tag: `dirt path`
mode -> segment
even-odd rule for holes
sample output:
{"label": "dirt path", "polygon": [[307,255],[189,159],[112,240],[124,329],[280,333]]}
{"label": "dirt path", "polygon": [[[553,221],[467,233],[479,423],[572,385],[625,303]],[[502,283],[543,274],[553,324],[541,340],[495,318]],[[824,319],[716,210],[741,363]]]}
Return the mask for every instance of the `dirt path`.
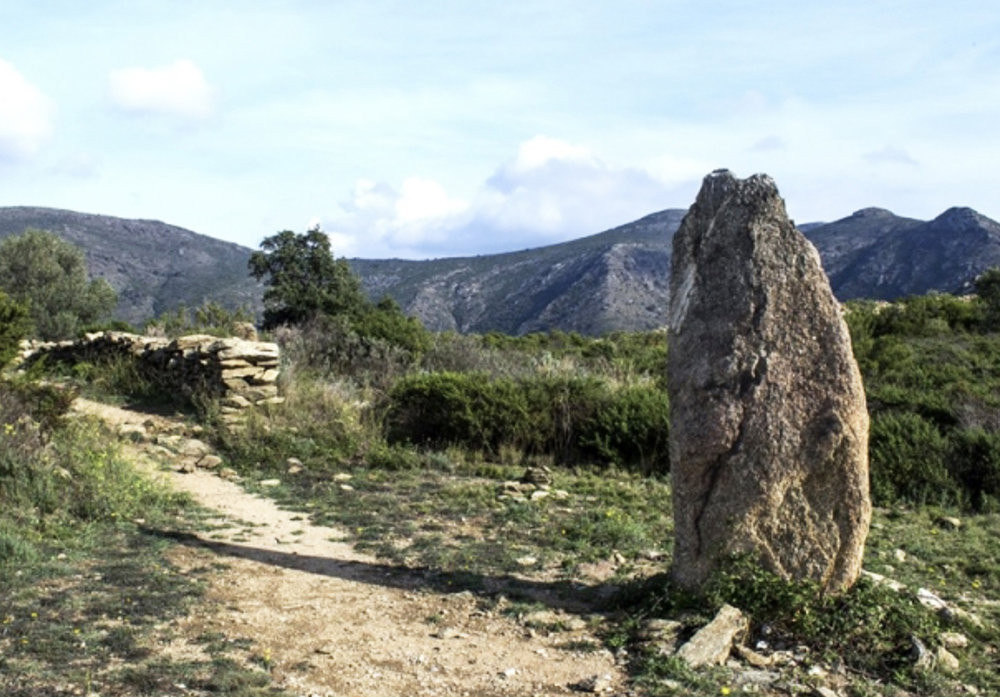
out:
{"label": "dirt path", "polygon": [[502,608],[467,591],[447,594],[410,571],[389,566],[353,549],[336,529],[311,525],[302,515],[278,508],[272,501],[258,497],[208,470],[177,471],[178,450],[197,449],[198,443],[186,439],[181,422],[79,399],[75,405],[77,411],[98,416],[127,436],[123,442],[138,466],[165,478],[175,488],[189,493],[199,504],[218,513],[217,529],[200,537],[184,536],[171,553],[171,560],[185,570],[220,563],[222,570],[209,576],[208,603],[170,628],[176,636],[166,650],[181,654],[202,651],[194,638],[211,632],[253,639],[258,658],[269,663],[275,682],[293,694],[345,697],[381,695],[549,696],[588,692],[624,694],[623,674],[608,651],[579,652],[564,647],[595,639],[579,616],[553,610],[572,630],[550,634],[532,631],[498,611]]}

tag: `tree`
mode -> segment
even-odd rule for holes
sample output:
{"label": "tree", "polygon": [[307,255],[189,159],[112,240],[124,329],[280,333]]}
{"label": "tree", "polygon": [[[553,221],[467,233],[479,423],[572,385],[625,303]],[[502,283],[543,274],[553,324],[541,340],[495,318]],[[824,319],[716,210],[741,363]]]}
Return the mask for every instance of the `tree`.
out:
{"label": "tree", "polygon": [[0,243],[0,290],[5,292],[16,302],[26,305],[37,336],[46,340],[74,338],[83,327],[108,317],[115,307],[117,300],[115,292],[104,279],[89,280],[83,252],[72,244],[49,232],[29,228],[23,234],[8,237]]}
{"label": "tree", "polygon": [[321,315],[333,316],[344,315],[354,318],[362,314],[368,304],[358,278],[343,258],[334,259],[328,237],[316,227],[302,235],[286,230],[263,240],[261,250],[253,253],[249,261],[250,274],[258,280],[267,279],[268,286],[264,294],[264,328],[269,329],[285,324],[300,325]]}

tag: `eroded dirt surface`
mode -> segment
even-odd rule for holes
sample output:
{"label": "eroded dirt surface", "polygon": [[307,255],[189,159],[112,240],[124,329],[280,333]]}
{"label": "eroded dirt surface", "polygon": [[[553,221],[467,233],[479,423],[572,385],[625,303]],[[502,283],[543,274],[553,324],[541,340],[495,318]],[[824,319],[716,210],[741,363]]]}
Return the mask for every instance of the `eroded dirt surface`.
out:
{"label": "eroded dirt surface", "polygon": [[217,513],[210,532],[176,536],[180,543],[170,551],[171,561],[183,569],[213,567],[206,602],[193,614],[169,626],[171,640],[163,649],[177,655],[195,655],[204,650],[197,638],[216,633],[253,640],[247,656],[269,667],[275,682],[293,694],[346,697],[380,695],[503,695],[626,694],[624,676],[612,655],[604,649],[582,652],[572,646],[597,645],[588,617],[562,600],[552,599],[549,618],[571,629],[552,633],[532,630],[502,612],[505,600],[499,595],[484,597],[465,591],[451,592],[415,571],[390,566],[353,549],[336,529],[312,525],[300,514],[285,510],[209,470],[183,465],[185,457],[163,444],[163,434],[175,434],[173,445],[183,451],[187,435],[180,421],[79,399],[76,411],[101,417],[122,435],[125,447],[138,466],[191,495],[199,504]]}

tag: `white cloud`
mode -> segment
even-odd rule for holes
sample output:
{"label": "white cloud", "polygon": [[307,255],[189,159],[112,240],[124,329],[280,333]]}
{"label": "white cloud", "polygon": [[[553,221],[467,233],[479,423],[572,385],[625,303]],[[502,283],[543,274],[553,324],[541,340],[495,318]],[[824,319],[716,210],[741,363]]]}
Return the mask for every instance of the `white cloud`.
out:
{"label": "white cloud", "polygon": [[408,178],[398,190],[386,184],[365,180],[358,181],[350,200],[340,205],[340,210],[327,218],[325,227],[340,245],[339,254],[370,257],[393,256],[421,257],[447,256],[508,251],[554,243],[599,232],[671,205],[670,188],[644,170],[608,167],[585,147],[548,137],[535,137],[521,144],[516,155],[481,184],[468,202],[449,193],[443,185],[431,179]]}
{"label": "white cloud", "polygon": [[597,165],[596,160],[587,148],[549,137],[540,135],[527,140],[519,146],[517,156],[512,164],[507,167],[514,172],[523,173],[539,169],[553,161],[572,162],[589,165]]}
{"label": "white cloud", "polygon": [[9,62],[0,58],[0,142],[0,161],[7,159],[20,159],[35,154],[51,133],[51,104],[42,92],[32,84]]}
{"label": "white cloud", "polygon": [[135,67],[113,70],[109,75],[109,86],[111,99],[119,107],[127,111],[170,115],[196,119],[207,118],[213,111],[213,91],[199,67],[192,60],[182,59],[162,67],[150,68]]}

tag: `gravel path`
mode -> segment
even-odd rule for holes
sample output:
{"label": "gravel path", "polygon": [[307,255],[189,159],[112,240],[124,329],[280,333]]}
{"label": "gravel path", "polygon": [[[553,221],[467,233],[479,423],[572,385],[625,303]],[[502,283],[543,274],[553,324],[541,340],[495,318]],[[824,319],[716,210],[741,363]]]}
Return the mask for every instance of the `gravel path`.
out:
{"label": "gravel path", "polygon": [[589,693],[623,694],[624,674],[607,650],[583,652],[561,648],[572,642],[596,641],[580,616],[556,608],[545,612],[570,627],[570,631],[551,633],[533,631],[500,612],[504,600],[489,602],[467,591],[447,593],[410,570],[395,568],[359,552],[344,541],[340,530],[312,525],[302,515],[282,509],[208,470],[184,465],[183,451],[194,452],[205,446],[189,438],[179,421],[79,399],[74,406],[78,412],[99,416],[127,437],[122,441],[136,463],[217,514],[216,529],[199,537],[184,535],[170,553],[171,561],[185,570],[218,564],[220,570],[208,575],[207,602],[194,613],[169,627],[174,637],[163,650],[185,655],[201,650],[194,638],[209,632],[253,639],[256,655],[267,657],[275,682],[293,694],[343,697],[449,695],[488,696],[494,695],[541,696]]}

